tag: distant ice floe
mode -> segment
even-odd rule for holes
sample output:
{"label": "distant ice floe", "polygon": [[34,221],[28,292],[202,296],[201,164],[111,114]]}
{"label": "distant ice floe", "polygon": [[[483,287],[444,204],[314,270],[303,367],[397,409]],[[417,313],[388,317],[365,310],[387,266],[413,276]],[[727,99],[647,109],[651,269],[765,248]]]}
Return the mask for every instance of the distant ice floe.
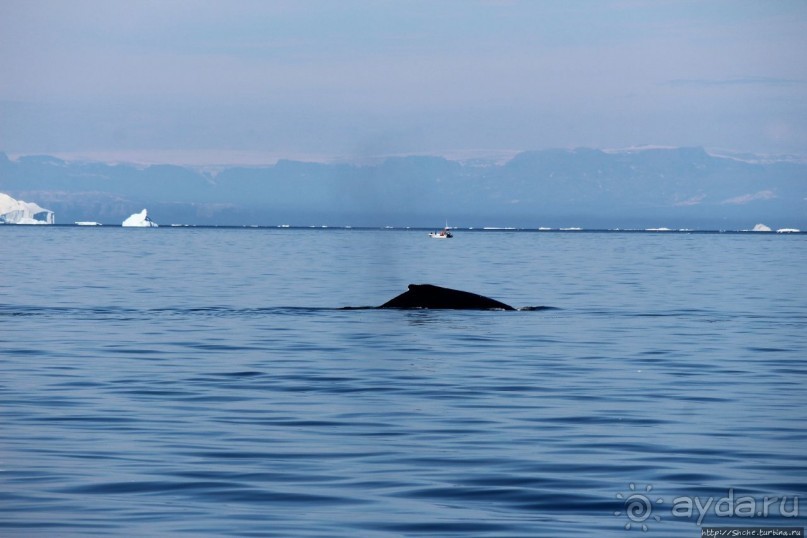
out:
{"label": "distant ice floe", "polygon": [[93,221],[75,221],[74,224],[80,226],[101,226],[101,223],[100,223]]}
{"label": "distant ice floe", "polygon": [[782,229],[777,229],[777,233],[800,233],[800,229],[790,228],[780,228]]}
{"label": "distant ice floe", "polygon": [[753,227],[752,231],[757,232],[771,232],[772,230],[770,227],[764,224],[760,223],[758,223]]}
{"label": "distant ice floe", "polygon": [[0,193],[0,223],[15,224],[54,224],[55,220],[55,215],[53,211],[43,208],[35,203],[30,203],[15,199],[5,193]]}
{"label": "distant ice floe", "polygon": [[147,209],[143,209],[140,213],[136,213],[132,215],[122,222],[122,227],[158,227],[158,224],[152,221],[148,216]]}

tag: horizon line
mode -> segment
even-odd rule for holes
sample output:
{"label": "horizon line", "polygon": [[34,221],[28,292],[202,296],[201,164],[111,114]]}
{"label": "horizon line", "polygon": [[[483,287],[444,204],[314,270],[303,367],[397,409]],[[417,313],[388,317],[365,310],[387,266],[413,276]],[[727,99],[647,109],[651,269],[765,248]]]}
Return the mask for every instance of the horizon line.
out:
{"label": "horizon line", "polygon": [[49,156],[68,162],[98,162],[111,165],[128,164],[139,166],[166,165],[207,168],[238,166],[254,167],[273,166],[283,160],[324,164],[377,164],[388,158],[413,157],[440,157],[450,161],[463,162],[479,160],[502,165],[521,153],[536,151],[594,149],[608,154],[637,152],[653,150],[669,150],[699,147],[711,156],[751,162],[772,161],[791,161],[807,163],[807,155],[755,152],[723,148],[713,148],[694,145],[684,146],[650,144],[619,147],[593,147],[585,146],[563,147],[550,147],[535,149],[473,149],[428,151],[394,152],[379,154],[331,154],[311,152],[248,150],[172,149],[106,150],[35,152],[4,152],[12,162],[24,157]]}

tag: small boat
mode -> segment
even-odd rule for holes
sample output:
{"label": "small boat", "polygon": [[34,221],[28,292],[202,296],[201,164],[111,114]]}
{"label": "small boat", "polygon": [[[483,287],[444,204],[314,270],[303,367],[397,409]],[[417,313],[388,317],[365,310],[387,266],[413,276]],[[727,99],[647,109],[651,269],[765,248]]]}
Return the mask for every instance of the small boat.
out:
{"label": "small boat", "polygon": [[438,232],[430,232],[429,237],[437,239],[445,239],[452,238],[453,235],[448,227],[447,227],[442,230]]}

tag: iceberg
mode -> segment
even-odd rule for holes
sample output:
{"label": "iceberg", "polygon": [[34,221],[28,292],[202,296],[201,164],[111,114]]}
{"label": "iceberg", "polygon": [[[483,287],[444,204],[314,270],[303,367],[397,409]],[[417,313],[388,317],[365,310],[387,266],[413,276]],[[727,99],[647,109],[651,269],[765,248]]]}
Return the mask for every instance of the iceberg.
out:
{"label": "iceberg", "polygon": [[0,193],[0,223],[17,224],[52,224],[56,221],[54,212],[44,208],[35,203],[30,203],[15,199],[5,193]]}
{"label": "iceberg", "polygon": [[147,209],[144,209],[140,212],[132,215],[122,222],[122,227],[158,227],[158,224],[152,221],[148,216]]}
{"label": "iceberg", "polygon": [[772,230],[770,227],[764,224],[760,223],[758,223],[753,227],[752,231],[757,232],[771,232]]}

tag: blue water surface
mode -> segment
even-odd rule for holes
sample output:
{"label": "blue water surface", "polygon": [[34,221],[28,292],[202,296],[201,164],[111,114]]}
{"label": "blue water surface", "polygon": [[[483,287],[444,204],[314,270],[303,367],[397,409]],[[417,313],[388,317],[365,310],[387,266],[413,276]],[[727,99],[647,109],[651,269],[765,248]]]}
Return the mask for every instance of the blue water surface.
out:
{"label": "blue water surface", "polygon": [[[537,536],[612,537],[629,535],[700,536],[697,517],[672,512],[682,499],[785,498],[763,514],[704,514],[701,525],[805,526],[805,506],[792,513],[793,502],[807,497],[807,292],[804,285],[807,235],[753,234],[459,232],[449,241],[430,240],[422,230],[146,229],[0,226],[4,266],[0,283],[0,536]],[[341,310],[344,306],[375,306],[404,291],[408,283],[431,283],[485,294],[512,305],[554,308],[512,312]]]}

